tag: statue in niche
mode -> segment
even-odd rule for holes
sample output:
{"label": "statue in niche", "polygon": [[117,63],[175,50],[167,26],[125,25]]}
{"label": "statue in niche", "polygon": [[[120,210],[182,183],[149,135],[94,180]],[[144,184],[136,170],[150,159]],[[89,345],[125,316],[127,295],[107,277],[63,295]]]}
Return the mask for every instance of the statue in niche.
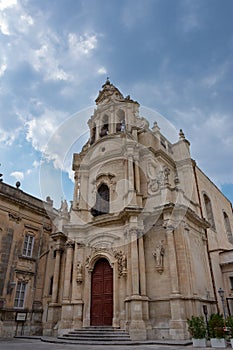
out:
{"label": "statue in niche", "polygon": [[163,261],[165,250],[163,246],[163,241],[161,241],[156,247],[154,252],[153,255],[155,259],[156,266],[156,270],[161,274],[163,272],[164,268],[164,261]]}
{"label": "statue in niche", "polygon": [[82,263],[79,261],[76,266],[76,279],[77,283],[82,283],[83,281],[83,270]]}

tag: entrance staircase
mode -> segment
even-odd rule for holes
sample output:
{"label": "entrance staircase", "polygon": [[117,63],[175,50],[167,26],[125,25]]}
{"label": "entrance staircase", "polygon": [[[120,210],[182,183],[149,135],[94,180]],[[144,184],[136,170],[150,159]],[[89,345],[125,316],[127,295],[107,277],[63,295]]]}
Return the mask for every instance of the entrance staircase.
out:
{"label": "entrance staircase", "polygon": [[90,344],[103,345],[109,344],[116,345],[127,344],[131,344],[131,340],[129,334],[124,330],[111,327],[99,327],[92,326],[88,327],[85,327],[81,329],[77,329],[73,330],[66,334],[62,336],[58,337],[58,339],[63,341],[66,343]]}

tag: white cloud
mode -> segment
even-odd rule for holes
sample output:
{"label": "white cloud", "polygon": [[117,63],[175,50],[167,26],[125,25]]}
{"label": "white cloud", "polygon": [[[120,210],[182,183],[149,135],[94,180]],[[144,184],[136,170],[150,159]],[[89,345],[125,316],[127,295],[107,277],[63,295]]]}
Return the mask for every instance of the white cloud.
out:
{"label": "white cloud", "polygon": [[40,117],[32,119],[25,123],[27,128],[26,137],[27,141],[31,143],[34,149],[39,151],[44,152],[51,136],[53,135],[58,126],[65,118],[65,113],[60,112],[60,111],[45,109],[44,113]]}
{"label": "white cloud", "polygon": [[19,171],[14,171],[16,172],[13,172],[9,175],[15,177],[16,180],[23,180],[24,178],[24,173]]}
{"label": "white cloud", "polygon": [[4,130],[0,128],[0,143],[3,145],[7,146],[11,146],[17,137],[18,135],[19,129],[17,129],[9,131]]}
{"label": "white cloud", "polygon": [[35,160],[33,163],[33,167],[36,168],[38,168],[40,166],[41,162]]}
{"label": "white cloud", "polygon": [[72,54],[73,55],[77,58],[84,55],[85,56],[89,54],[97,47],[97,43],[98,43],[96,34],[91,34],[85,33],[82,35],[78,35],[74,33],[69,33],[68,38],[69,49]]}
{"label": "white cloud", "polygon": [[60,67],[59,66],[59,62],[56,56],[57,53],[55,48],[53,44],[50,40],[51,39],[47,38],[47,42],[44,43],[40,48],[36,50],[31,52],[32,59],[31,62],[35,70],[39,71],[43,73],[44,73],[45,79],[46,80],[69,80],[70,78],[69,74],[68,74]]}
{"label": "white cloud", "polygon": [[16,4],[17,6],[17,0],[0,0],[0,11],[2,11],[9,8],[14,7]]}
{"label": "white cloud", "polygon": [[20,17],[22,21],[31,26],[34,24],[34,20],[33,19],[30,15],[24,14],[23,13]]}
{"label": "white cloud", "polygon": [[4,75],[4,71],[5,72],[7,68],[7,64],[5,63],[3,63],[0,67],[0,77]]}
{"label": "white cloud", "polygon": [[98,74],[102,75],[107,74],[107,71],[105,67],[100,67],[97,72]]}
{"label": "white cloud", "polygon": [[4,14],[0,13],[0,30],[2,33],[2,34],[6,35],[10,35],[9,26],[8,27],[8,22]]}

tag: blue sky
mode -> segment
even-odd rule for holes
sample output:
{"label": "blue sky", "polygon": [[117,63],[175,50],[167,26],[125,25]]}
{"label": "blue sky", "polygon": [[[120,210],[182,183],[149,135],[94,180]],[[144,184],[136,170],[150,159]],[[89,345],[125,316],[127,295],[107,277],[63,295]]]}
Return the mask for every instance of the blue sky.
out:
{"label": "blue sky", "polygon": [[[0,124],[1,170],[5,182],[14,185],[17,180],[21,180],[21,189],[43,199],[48,195],[54,200],[55,206],[59,206],[62,199],[72,200],[73,185],[71,165],[73,152],[77,152],[88,137],[87,121],[91,115],[98,92],[108,75],[113,84],[117,86],[124,95],[129,95],[143,106],[159,113],[178,130],[182,128],[191,143],[191,153],[198,165],[232,202],[233,200],[233,168],[232,164],[233,134],[233,0],[227,0],[39,0],[0,0]],[[149,120],[153,126],[153,116]]]}

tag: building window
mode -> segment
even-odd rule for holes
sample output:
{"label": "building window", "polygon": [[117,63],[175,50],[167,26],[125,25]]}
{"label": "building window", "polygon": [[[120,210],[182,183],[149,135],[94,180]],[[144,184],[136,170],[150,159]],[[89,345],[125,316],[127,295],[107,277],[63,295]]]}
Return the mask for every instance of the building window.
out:
{"label": "building window", "polygon": [[117,115],[116,131],[117,132],[124,132],[125,130],[125,113],[124,111],[120,109],[120,111],[119,109],[116,115]]}
{"label": "building window", "polygon": [[224,211],[223,210],[224,223],[226,231],[227,237],[229,242],[233,243],[233,239],[230,223],[229,218],[226,212]]}
{"label": "building window", "polygon": [[96,216],[104,214],[109,213],[109,189],[107,185],[105,184],[101,184],[98,189],[97,191],[96,198],[96,202],[94,207],[92,208],[91,209],[91,214],[94,216]]}
{"label": "building window", "polygon": [[49,295],[52,295],[53,285],[53,275],[50,279],[49,290]]}
{"label": "building window", "polygon": [[91,146],[95,141],[96,137],[96,127],[95,124],[91,130],[91,134],[90,143]]}
{"label": "building window", "polygon": [[24,282],[18,282],[17,286],[15,299],[14,302],[14,307],[17,308],[22,308],[24,307],[24,303],[26,290],[26,283]]}
{"label": "building window", "polygon": [[212,208],[212,206],[211,202],[209,198],[205,193],[203,196],[205,205],[206,213],[209,224],[210,222],[210,227],[214,230],[216,229],[215,224]]}
{"label": "building window", "polygon": [[109,123],[108,119],[109,119],[107,115],[104,115],[104,116],[102,120],[102,125],[100,133],[100,137],[102,137],[108,135],[109,129]]}
{"label": "building window", "polygon": [[230,283],[230,287],[232,291],[233,289],[233,276],[231,276],[229,277]]}
{"label": "building window", "polygon": [[23,256],[32,257],[33,246],[34,242],[34,237],[31,235],[27,234],[25,237],[23,251]]}

